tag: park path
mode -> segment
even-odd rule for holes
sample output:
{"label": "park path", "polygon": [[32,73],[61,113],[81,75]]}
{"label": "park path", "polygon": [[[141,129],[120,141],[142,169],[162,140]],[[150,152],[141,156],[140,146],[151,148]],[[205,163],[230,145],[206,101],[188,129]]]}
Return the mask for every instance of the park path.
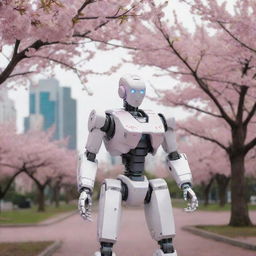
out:
{"label": "park path", "polygon": [[[86,222],[82,220],[78,214],[71,217],[63,221],[49,226],[39,227],[0,228],[0,242],[7,241],[21,241],[52,240],[63,240],[63,245],[53,256],[92,256],[98,247],[96,239],[96,212],[93,215],[93,222]],[[229,212],[203,212],[199,211],[189,214],[184,212],[180,209],[174,209],[175,220],[176,224],[176,236],[174,244],[179,256],[256,256],[255,251],[247,250],[211,240],[200,237],[187,232],[181,229],[183,225],[210,224],[227,224],[229,217]],[[123,208],[122,221],[120,233],[117,243],[114,248],[118,256],[151,256],[158,246],[151,238],[147,229],[143,211],[137,208]],[[250,213],[252,219],[256,224],[256,211]]]}

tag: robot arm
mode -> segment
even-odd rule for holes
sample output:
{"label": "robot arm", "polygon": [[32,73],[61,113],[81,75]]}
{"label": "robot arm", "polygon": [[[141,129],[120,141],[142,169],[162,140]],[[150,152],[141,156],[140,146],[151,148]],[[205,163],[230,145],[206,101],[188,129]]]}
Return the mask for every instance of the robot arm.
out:
{"label": "robot arm", "polygon": [[104,126],[106,119],[105,113],[97,113],[94,109],[90,114],[88,122],[88,127],[89,133],[86,145],[86,152],[85,152],[79,156],[78,178],[78,190],[79,192],[84,189],[88,189],[92,192],[94,187],[94,183],[98,166],[98,162],[95,158],[97,153],[98,153],[102,143],[105,132],[101,130]]}
{"label": "robot arm", "polygon": [[164,140],[162,146],[164,150],[168,153],[167,158],[167,164],[170,170],[172,176],[176,182],[179,187],[183,190],[183,195],[185,200],[190,200],[188,207],[184,210],[189,211],[194,211],[198,206],[198,201],[195,194],[191,188],[192,186],[192,176],[187,159],[186,155],[183,153],[178,153],[176,140],[175,129],[175,119],[171,118],[165,119],[163,115],[159,114],[162,119],[165,127],[165,131]]}
{"label": "robot arm", "polygon": [[82,153],[79,157],[79,161],[77,173],[77,178],[78,190],[80,193],[79,204],[79,208],[81,216],[85,219],[91,220],[91,215],[92,193],[93,189],[98,166],[98,162],[95,158],[97,153],[98,153],[102,143],[105,134],[104,129],[106,125],[107,121],[105,113],[97,113],[94,109],[90,114],[88,122],[88,127],[89,133],[86,145],[86,152]]}

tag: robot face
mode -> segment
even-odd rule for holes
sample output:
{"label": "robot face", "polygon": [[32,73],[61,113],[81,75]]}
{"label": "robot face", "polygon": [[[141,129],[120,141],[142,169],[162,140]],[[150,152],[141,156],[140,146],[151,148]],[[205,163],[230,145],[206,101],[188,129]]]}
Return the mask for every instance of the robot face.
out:
{"label": "robot face", "polygon": [[126,75],[121,78],[119,82],[119,96],[125,100],[130,105],[134,107],[139,107],[141,104],[145,96],[146,88],[144,83],[141,79],[141,78],[135,75]]}

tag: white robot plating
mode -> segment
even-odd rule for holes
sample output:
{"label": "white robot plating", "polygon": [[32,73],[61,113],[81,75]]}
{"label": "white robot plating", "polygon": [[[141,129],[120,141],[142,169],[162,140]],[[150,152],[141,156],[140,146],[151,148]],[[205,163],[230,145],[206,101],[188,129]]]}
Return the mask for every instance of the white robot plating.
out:
{"label": "white robot plating", "polygon": [[198,201],[196,196],[192,189],[192,177],[186,155],[178,153],[177,149],[175,131],[175,120],[172,118],[165,118],[162,114],[158,114],[150,110],[143,110],[138,108],[144,99],[146,88],[144,83],[137,75],[126,75],[120,79],[118,92],[124,103],[124,108],[115,110],[111,110],[101,113],[94,110],[90,113],[88,125],[89,133],[86,148],[86,152],[79,157],[78,177],[78,189],[80,193],[79,204],[80,215],[85,219],[91,220],[91,213],[92,195],[98,164],[96,157],[103,141],[108,152],[114,156],[121,156],[125,169],[124,175],[120,175],[115,179],[106,179],[102,185],[100,194],[98,224],[98,239],[101,245],[100,251],[96,252],[93,256],[115,256],[112,248],[117,239],[120,223],[122,201],[131,206],[135,206],[144,205],[146,221],[152,238],[157,241],[160,247],[156,251],[153,256],[176,256],[177,254],[173,246],[172,241],[175,235],[175,228],[172,209],[171,200],[166,182],[162,179],[156,179],[148,180],[144,175],[144,166],[145,158],[148,153],[155,154],[161,144],[167,155],[167,165],[173,178],[182,190],[184,199],[189,201],[185,211],[192,212],[198,207]]}

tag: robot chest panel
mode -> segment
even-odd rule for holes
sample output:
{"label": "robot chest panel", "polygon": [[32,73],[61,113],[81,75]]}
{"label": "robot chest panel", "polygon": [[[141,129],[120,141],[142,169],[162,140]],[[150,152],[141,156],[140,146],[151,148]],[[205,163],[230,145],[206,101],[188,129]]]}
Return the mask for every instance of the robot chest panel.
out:
{"label": "robot chest panel", "polygon": [[107,150],[113,155],[120,155],[126,153],[135,148],[138,144],[141,138],[142,134],[149,134],[151,144],[153,151],[152,153],[154,154],[163,141],[164,135],[164,127],[162,122],[159,116],[155,113],[151,111],[144,111],[147,116],[146,119],[148,120],[145,122],[141,122],[133,116],[128,112],[124,110],[117,110],[110,113],[113,116],[115,124],[115,134],[113,138],[109,140],[105,140],[105,145]]}

